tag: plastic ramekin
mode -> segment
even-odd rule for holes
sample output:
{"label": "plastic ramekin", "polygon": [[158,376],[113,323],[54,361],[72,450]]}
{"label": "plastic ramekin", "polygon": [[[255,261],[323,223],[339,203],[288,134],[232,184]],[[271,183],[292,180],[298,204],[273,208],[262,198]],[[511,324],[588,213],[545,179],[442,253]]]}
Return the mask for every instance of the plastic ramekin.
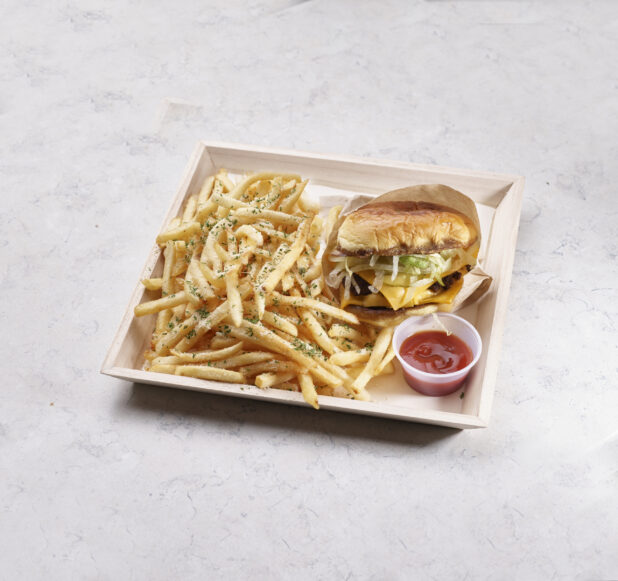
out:
{"label": "plastic ramekin", "polygon": [[476,329],[467,321],[459,316],[448,313],[435,313],[443,327],[464,341],[471,349],[473,358],[470,364],[458,371],[442,374],[429,373],[418,369],[406,363],[400,355],[400,349],[403,342],[409,337],[420,331],[437,330],[444,330],[436,322],[432,315],[420,317],[412,316],[398,325],[393,334],[392,343],[396,356],[402,368],[404,376],[409,386],[421,394],[432,396],[442,396],[451,394],[459,389],[467,377],[470,371],[478,361],[482,352],[482,340]]}

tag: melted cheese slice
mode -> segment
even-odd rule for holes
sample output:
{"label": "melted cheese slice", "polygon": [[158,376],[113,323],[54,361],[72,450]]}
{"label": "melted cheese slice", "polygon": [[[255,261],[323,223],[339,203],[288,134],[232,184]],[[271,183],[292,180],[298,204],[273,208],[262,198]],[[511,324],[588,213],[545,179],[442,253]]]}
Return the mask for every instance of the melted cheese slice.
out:
{"label": "melted cheese slice", "polygon": [[[416,288],[383,285],[380,293],[361,296],[350,295],[349,299],[345,299],[342,291],[341,302],[341,308],[351,305],[357,305],[367,307],[389,307],[396,311],[402,308],[408,308],[427,303],[444,304],[450,304],[463,285],[463,275],[459,280],[455,281],[450,288],[445,291],[435,294],[427,289],[434,283],[430,282],[424,286]],[[372,284],[375,276],[374,271],[363,271],[356,273],[370,284]]]}

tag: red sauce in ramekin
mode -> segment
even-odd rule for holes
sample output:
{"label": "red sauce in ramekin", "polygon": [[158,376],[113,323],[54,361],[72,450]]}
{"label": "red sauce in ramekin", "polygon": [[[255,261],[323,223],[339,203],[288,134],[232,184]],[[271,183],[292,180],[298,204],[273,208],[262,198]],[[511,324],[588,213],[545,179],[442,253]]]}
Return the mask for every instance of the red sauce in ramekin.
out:
{"label": "red sauce in ramekin", "polygon": [[[434,374],[446,374],[461,370],[469,365],[473,359],[472,350],[463,340],[453,334],[448,335],[444,331],[428,330],[418,332],[404,340],[400,348],[400,354],[403,360],[409,365],[424,372]],[[423,394],[435,396],[446,395],[456,390],[465,378],[456,379],[452,382],[443,383],[439,385],[413,377],[404,371],[407,381],[413,388]]]}
{"label": "red sauce in ramekin", "polygon": [[469,365],[473,358],[471,348],[461,339],[453,334],[448,335],[444,331],[429,330],[416,333],[405,340],[402,344],[400,350],[401,357],[410,365],[427,373],[445,374],[460,370]]}

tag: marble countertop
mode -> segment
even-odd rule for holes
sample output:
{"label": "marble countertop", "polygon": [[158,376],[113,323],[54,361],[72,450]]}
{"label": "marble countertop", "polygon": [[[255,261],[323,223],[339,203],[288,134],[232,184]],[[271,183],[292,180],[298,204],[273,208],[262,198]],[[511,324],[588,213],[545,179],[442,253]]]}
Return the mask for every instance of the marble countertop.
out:
{"label": "marble countertop", "polygon": [[[469,579],[618,579],[618,368],[618,197],[615,190],[618,179],[618,10],[615,2],[435,1],[340,2],[289,0],[237,2],[5,2],[0,26],[1,315],[7,348],[0,362],[3,381],[0,414],[0,579]],[[198,138],[391,159],[524,175],[527,181],[500,366],[490,428],[461,431],[130,384],[98,374],[143,263],[190,154]]]}

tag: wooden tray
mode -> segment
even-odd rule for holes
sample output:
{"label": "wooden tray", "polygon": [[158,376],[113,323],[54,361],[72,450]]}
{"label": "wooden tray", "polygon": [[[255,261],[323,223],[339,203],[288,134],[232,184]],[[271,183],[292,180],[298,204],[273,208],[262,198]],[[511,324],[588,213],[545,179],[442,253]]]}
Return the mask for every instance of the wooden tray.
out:
{"label": "wooden tray", "polygon": [[[202,141],[197,145],[165,219],[162,229],[180,212],[185,200],[198,192],[205,178],[223,167],[232,173],[240,174],[266,170],[297,173],[309,179],[308,192],[326,200],[330,194],[353,196],[360,193],[377,195],[393,189],[416,184],[442,183],[463,192],[476,202],[481,222],[483,241],[479,257],[482,268],[494,278],[490,289],[478,302],[457,312],[476,326],[483,340],[483,355],[466,382],[464,390],[446,397],[436,398],[419,395],[406,385],[399,370],[393,375],[376,378],[368,386],[373,401],[367,402],[324,396],[318,398],[322,409],[369,415],[462,428],[487,427],[492,404],[517,236],[524,182],[523,177],[407,163],[324,155],[231,144]],[[136,382],[306,406],[300,393],[271,389],[262,390],[253,386],[224,383],[143,371],[144,354],[154,327],[155,315],[135,319],[133,309],[139,303],[156,297],[138,282],[100,372],[114,377]],[[139,279],[154,276],[163,268],[160,248],[155,243]]]}

